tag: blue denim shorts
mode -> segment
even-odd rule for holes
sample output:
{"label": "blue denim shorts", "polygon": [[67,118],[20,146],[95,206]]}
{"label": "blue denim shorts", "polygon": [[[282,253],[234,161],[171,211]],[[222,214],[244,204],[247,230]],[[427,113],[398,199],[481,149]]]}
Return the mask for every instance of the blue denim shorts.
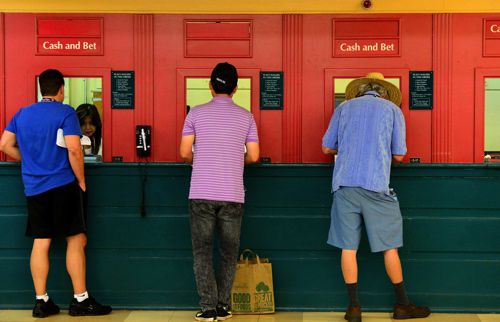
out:
{"label": "blue denim shorts", "polygon": [[402,247],[403,243],[402,218],[397,198],[394,192],[389,195],[383,193],[375,192],[356,187],[342,187],[334,192],[333,201],[331,212],[331,222],[328,240],[328,244],[342,249],[357,250],[361,239],[362,227],[364,226],[366,230],[370,246],[372,252],[380,252],[390,249]]}

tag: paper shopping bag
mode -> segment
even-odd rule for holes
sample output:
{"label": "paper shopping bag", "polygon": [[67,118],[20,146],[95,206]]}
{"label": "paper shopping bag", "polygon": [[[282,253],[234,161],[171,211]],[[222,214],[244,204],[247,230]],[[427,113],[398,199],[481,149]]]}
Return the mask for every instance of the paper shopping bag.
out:
{"label": "paper shopping bag", "polygon": [[[250,250],[243,251],[237,264],[235,277],[231,292],[231,302],[232,312],[236,314],[255,314],[274,313],[275,309],[272,270],[272,266],[268,258],[261,258]],[[244,257],[249,254],[253,255],[253,258]]]}

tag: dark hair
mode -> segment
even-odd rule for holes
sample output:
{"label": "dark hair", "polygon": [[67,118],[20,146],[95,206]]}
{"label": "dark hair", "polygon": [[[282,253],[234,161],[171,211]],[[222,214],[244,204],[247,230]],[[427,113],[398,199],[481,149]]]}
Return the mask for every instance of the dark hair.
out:
{"label": "dark hair", "polygon": [[90,117],[92,123],[96,128],[94,135],[90,138],[92,145],[92,154],[97,155],[99,151],[101,143],[102,133],[102,124],[99,113],[96,106],[91,104],[80,104],[76,110],[77,115],[79,119],[80,125],[81,127],[86,117]]}
{"label": "dark hair", "polygon": [[226,62],[222,63],[219,63],[213,70],[211,74],[211,79],[210,81],[213,89],[216,94],[225,94],[229,95],[233,92],[237,85],[238,80],[238,76],[236,68],[232,65]]}
{"label": "dark hair", "polygon": [[61,86],[65,85],[63,74],[59,71],[54,69],[47,69],[40,74],[39,79],[40,93],[41,91],[42,96],[53,96],[57,95]]}

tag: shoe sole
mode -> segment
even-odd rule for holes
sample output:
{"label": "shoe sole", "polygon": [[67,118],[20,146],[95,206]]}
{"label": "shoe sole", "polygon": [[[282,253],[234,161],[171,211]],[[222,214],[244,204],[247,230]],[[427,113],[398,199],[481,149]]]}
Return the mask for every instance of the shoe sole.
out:
{"label": "shoe sole", "polygon": [[37,318],[44,318],[54,315],[58,314],[61,312],[56,312],[56,313],[40,314],[32,314],[32,317]]}
{"label": "shoe sole", "polygon": [[71,316],[101,316],[108,315],[112,312],[96,314],[91,314],[83,312],[82,313],[78,312],[69,312],[67,313]]}
{"label": "shoe sole", "polygon": [[231,314],[230,316],[222,317],[217,317],[217,320],[215,321],[223,321],[229,319],[233,317]]}
{"label": "shoe sole", "polygon": [[429,316],[431,314],[426,314],[428,315],[415,316],[411,315],[403,316],[397,316],[399,317],[393,316],[393,319],[398,320],[410,319],[421,318],[425,318]]}
{"label": "shoe sole", "polygon": [[218,321],[214,318],[201,318],[195,317],[196,322],[197,321],[207,322]]}

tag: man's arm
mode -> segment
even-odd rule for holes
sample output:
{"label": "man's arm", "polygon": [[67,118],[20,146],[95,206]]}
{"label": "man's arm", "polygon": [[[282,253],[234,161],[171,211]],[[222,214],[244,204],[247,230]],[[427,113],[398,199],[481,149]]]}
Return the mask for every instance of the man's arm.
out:
{"label": "man's arm", "polygon": [[397,164],[401,163],[403,161],[404,157],[404,155],[392,155],[393,162]]}
{"label": "man's arm", "polygon": [[322,152],[326,155],[335,155],[337,154],[337,150],[333,149],[323,146],[322,147]]}
{"label": "man's arm", "polygon": [[334,156],[337,154],[338,146],[338,134],[339,128],[340,116],[344,103],[343,103],[338,107],[337,107],[332,116],[330,120],[328,128],[323,137],[322,142],[322,152],[326,155],[330,155]]}
{"label": "man's arm", "polygon": [[4,152],[5,153],[10,157],[16,160],[16,161],[20,161],[21,159],[21,154],[19,149],[16,145],[17,141],[16,138],[16,134],[6,130],[6,131],[3,132],[0,142],[0,151]]}
{"label": "man's arm", "polygon": [[64,137],[68,151],[68,155],[70,164],[72,169],[81,189],[86,192],[86,186],[84,172],[84,168],[83,155],[82,148],[80,142],[80,135],[65,135]]}
{"label": "man's arm", "polygon": [[404,157],[407,152],[406,141],[406,133],[405,122],[404,117],[402,112],[399,108],[395,108],[395,114],[393,128],[391,145],[392,159],[395,164],[401,163]]}
{"label": "man's arm", "polygon": [[248,142],[247,141],[246,146],[247,151],[245,155],[245,164],[249,164],[258,162],[260,154],[260,150],[258,142]]}
{"label": "man's arm", "polygon": [[185,135],[187,136],[182,136],[180,147],[180,155],[184,162],[191,164],[193,163],[193,153],[192,149],[195,139],[195,135]]}

